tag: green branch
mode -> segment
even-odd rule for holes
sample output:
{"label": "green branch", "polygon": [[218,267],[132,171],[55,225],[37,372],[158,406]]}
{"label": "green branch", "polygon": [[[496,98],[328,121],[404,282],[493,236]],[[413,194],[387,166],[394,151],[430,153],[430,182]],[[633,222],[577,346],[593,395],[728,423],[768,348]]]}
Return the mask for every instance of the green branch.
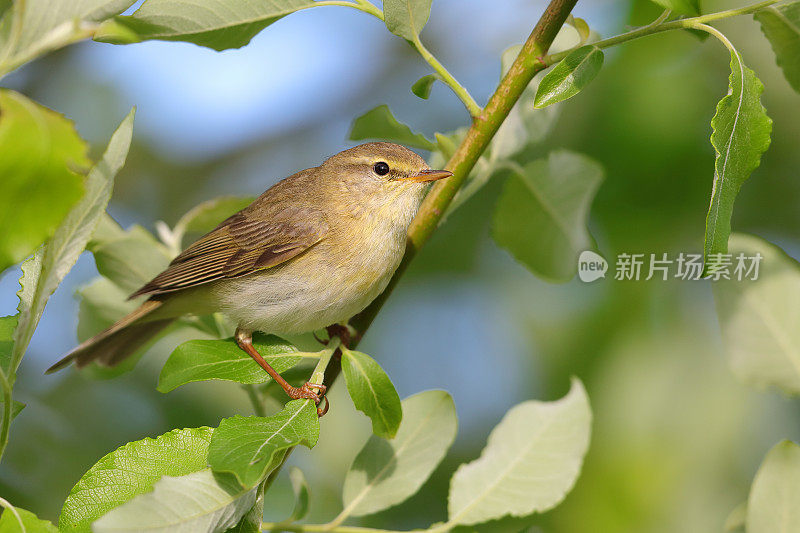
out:
{"label": "green branch", "polygon": [[448,85],[459,98],[465,106],[470,114],[473,118],[479,116],[482,110],[469,93],[454,77],[427,49],[418,37],[411,42],[422,57],[434,70],[440,77],[442,81]]}
{"label": "green branch", "polygon": [[320,352],[319,359],[311,376],[309,382],[316,385],[322,385],[324,381],[325,373],[329,365],[334,354],[339,349],[341,342],[338,337],[333,337],[329,342],[328,346]]}
{"label": "green branch", "polygon": [[718,39],[728,50],[738,56],[738,53],[735,48],[731,42],[723,33],[716,29],[708,25],[700,23],[695,23],[697,24],[692,25],[692,28],[706,32]]}
{"label": "green branch", "polygon": [[[38,57],[48,52],[56,50],[94,36],[99,25],[76,20],[62,24],[48,34],[47,38],[38,43],[35,47],[25,50],[22,54],[15,55],[14,46],[8,46],[7,55],[0,62],[0,78]],[[24,8],[18,7],[19,12]]]}
{"label": "green branch", "polygon": [[[710,22],[752,13],[775,3],[779,0],[768,0],[752,5],[689,18],[667,21],[663,15],[651,24],[638,29],[593,43],[597,47],[603,49],[636,39],[662,32],[683,29],[704,29],[697,26]],[[573,48],[559,53],[546,56],[543,60],[548,66],[560,61],[577,48]]]}
{"label": "green branch", "polygon": [[472,125],[445,167],[454,173],[450,178],[437,182],[426,197],[409,229],[406,252],[401,263],[384,292],[366,309],[350,322],[362,336],[369,326],[417,253],[434,232],[456,193],[462,186],[481,155],[488,147],[494,135],[535,75],[547,66],[540,59],[546,52],[574,6],[578,0],[552,0],[522,48],[519,54],[482,111],[473,121]]}

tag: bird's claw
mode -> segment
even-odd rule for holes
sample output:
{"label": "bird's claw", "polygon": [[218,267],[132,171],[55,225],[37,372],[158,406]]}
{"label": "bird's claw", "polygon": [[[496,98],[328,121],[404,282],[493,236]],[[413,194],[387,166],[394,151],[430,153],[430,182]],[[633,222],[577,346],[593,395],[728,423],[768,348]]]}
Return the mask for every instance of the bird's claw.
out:
{"label": "bird's claw", "polygon": [[324,407],[317,407],[317,412],[318,418],[320,418],[325,415],[328,411],[329,407],[329,401],[326,396],[321,397],[323,398],[325,402]]}
{"label": "bird's claw", "polygon": [[[320,418],[325,415],[329,408],[329,402],[325,394],[328,388],[324,385],[307,382],[300,387],[287,392],[292,399],[309,399],[314,401],[315,405],[317,405],[317,413]],[[319,405],[324,398],[325,404],[323,408],[320,408]],[[314,392],[315,389],[320,392]]]}

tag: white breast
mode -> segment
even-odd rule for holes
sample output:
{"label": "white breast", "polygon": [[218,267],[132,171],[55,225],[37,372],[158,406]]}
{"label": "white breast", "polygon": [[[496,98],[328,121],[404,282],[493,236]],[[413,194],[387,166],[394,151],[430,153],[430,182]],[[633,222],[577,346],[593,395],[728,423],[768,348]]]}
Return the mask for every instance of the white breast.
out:
{"label": "white breast", "polygon": [[317,330],[332,324],[344,322],[362,310],[384,290],[401,259],[405,249],[406,229],[417,208],[415,203],[404,210],[399,220],[372,220],[368,230],[359,235],[352,235],[353,249],[346,261],[334,263],[322,260],[330,254],[314,253],[323,251],[324,242],[285,264],[261,273],[219,283],[214,290],[221,311],[245,328],[276,334],[291,334]]}

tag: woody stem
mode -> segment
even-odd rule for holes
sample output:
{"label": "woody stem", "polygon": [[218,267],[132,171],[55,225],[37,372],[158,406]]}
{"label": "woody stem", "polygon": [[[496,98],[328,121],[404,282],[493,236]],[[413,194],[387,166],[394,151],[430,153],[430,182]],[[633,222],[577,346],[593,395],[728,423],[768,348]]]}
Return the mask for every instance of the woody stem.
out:
{"label": "woody stem", "polygon": [[400,265],[385,291],[366,309],[350,322],[362,337],[365,332],[419,250],[428,240],[438,226],[447,208],[499,128],[534,76],[547,66],[539,59],[545,55],[556,35],[578,0],[552,0],[534,28],[517,57],[480,114],[474,118],[472,124],[463,140],[444,168],[453,172],[453,176],[445,180],[438,181],[427,195],[409,229],[406,252]]}

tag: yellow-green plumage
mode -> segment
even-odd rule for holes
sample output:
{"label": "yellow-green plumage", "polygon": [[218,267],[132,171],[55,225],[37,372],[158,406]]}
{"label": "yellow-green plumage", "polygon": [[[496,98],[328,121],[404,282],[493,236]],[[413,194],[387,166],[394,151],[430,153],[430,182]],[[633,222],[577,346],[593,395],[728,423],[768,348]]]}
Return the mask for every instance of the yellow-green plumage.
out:
{"label": "yellow-green plumage", "polygon": [[[133,295],[150,297],[141,307],[105,331],[84,342],[50,369],[56,370],[74,361],[80,367],[94,360],[111,365],[118,363],[176,318],[186,314],[224,313],[235,321],[242,330],[284,334],[310,331],[347,320],[367,306],[385,287],[399,263],[405,249],[406,232],[424,194],[425,182],[448,176],[448,171],[430,171],[422,158],[402,146],[389,143],[368,143],[339,153],[317,167],[300,171],[267,190],[249,206],[232,216],[173,260],[169,267]],[[390,171],[380,176],[378,164],[385,164]]]}

